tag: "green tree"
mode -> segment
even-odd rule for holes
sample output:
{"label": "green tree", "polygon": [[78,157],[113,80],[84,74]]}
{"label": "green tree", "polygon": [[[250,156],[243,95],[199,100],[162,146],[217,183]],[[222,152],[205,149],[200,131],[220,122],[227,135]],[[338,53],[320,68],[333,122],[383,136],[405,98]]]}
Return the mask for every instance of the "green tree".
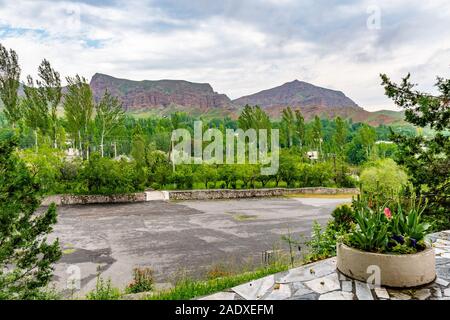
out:
{"label": "green tree", "polygon": [[18,94],[20,74],[21,70],[18,61],[18,57],[15,51],[11,49],[8,51],[4,46],[0,44],[0,98],[4,106],[4,112],[10,124],[14,127],[21,117],[20,107]]}
{"label": "green tree", "polygon": [[380,159],[370,164],[362,170],[360,177],[361,184],[364,190],[373,193],[380,192],[386,194],[396,194],[408,183],[408,176],[401,167],[396,164],[394,160],[390,159]]}
{"label": "green tree", "polygon": [[[296,164],[298,161],[297,157],[296,157],[287,150],[283,150],[280,154],[279,163],[279,169],[277,174],[282,181],[286,182],[287,187],[294,187],[294,183],[298,176],[298,172]],[[277,178],[277,187],[279,181]]]}
{"label": "green tree", "polygon": [[239,128],[244,130],[253,129],[257,130],[262,129],[271,129],[271,124],[270,119],[266,113],[258,106],[252,106],[246,105],[240,115],[238,119]]}
{"label": "green tree", "polygon": [[296,121],[295,126],[296,126],[296,130],[297,136],[298,134],[300,148],[301,148],[306,144],[305,141],[306,136],[305,121],[303,116],[300,110],[296,110],[295,113],[296,117]]}
{"label": "green tree", "polygon": [[316,115],[314,118],[314,121],[312,127],[312,138],[316,148],[317,146],[319,150],[321,154],[322,152],[322,144],[323,140],[322,125],[320,118]]}
{"label": "green tree", "polygon": [[95,121],[96,125],[99,130],[100,140],[100,145],[101,157],[105,156],[104,155],[104,144],[105,138],[115,130],[119,125],[123,123],[124,117],[124,112],[121,104],[118,98],[114,97],[107,91],[105,91],[104,95],[96,106],[96,112]]}
{"label": "green tree", "polygon": [[286,131],[287,143],[288,147],[292,147],[293,143],[293,139],[295,130],[295,117],[294,113],[290,107],[288,107],[282,110],[282,124],[283,124]]}
{"label": "green tree", "polygon": [[53,269],[52,265],[60,258],[61,254],[58,239],[52,242],[47,240],[47,235],[51,233],[52,227],[56,222],[57,216],[54,203],[45,211],[38,213],[36,211],[40,205],[40,188],[31,175],[24,164],[14,153],[18,143],[16,137],[9,136],[0,140],[0,299],[29,299],[38,298],[42,290],[51,280]]}
{"label": "green tree", "polygon": [[131,155],[133,158],[135,165],[135,170],[137,174],[136,178],[139,185],[144,186],[147,181],[147,158],[146,158],[148,151],[146,140],[143,130],[139,123],[138,123],[133,132],[132,137]]}
{"label": "green tree", "polygon": [[68,129],[76,146],[78,141],[79,149],[83,156],[83,158],[89,158],[89,148],[90,126],[92,120],[94,109],[94,104],[92,91],[85,78],[76,75],[74,78],[68,77],[66,78],[68,83],[67,90],[64,99],[64,111]]}
{"label": "green tree", "polygon": [[335,120],[335,124],[336,126],[333,138],[337,155],[340,157],[343,155],[347,137],[347,127],[345,122],[338,115]]}
{"label": "green tree", "polygon": [[58,72],[57,72],[51,67],[50,62],[44,59],[41,63],[38,69],[38,73],[40,80],[37,80],[37,85],[42,96],[48,107],[47,108],[49,112],[49,125],[51,132],[52,139],[54,148],[58,148],[58,144],[59,122],[57,112],[57,108],[61,102],[62,94],[62,90],[60,76]]}
{"label": "green tree", "polygon": [[218,178],[218,172],[216,166],[213,165],[203,164],[197,167],[194,174],[194,179],[196,182],[200,182],[204,184],[206,189],[207,188],[210,182],[215,182]]}
{"label": "green tree", "polygon": [[44,97],[41,93],[40,88],[35,87],[34,81],[29,75],[27,78],[27,86],[24,87],[25,98],[22,102],[22,108],[25,120],[26,125],[33,130],[35,139],[35,152],[38,152],[38,134],[40,130],[44,135],[47,131],[49,122],[48,113],[48,106]]}
{"label": "green tree", "polygon": [[366,124],[362,124],[358,129],[355,134],[351,142],[348,147],[347,152],[350,162],[357,164],[359,164],[370,159],[373,153],[373,148],[375,144],[376,140],[376,132],[374,128]]}
{"label": "green tree", "polygon": [[438,228],[450,228],[450,136],[447,132],[450,128],[450,79],[445,79],[438,77],[435,85],[439,93],[437,96],[415,90],[409,74],[398,84],[394,83],[385,75],[381,75],[383,85],[387,96],[394,100],[397,105],[405,110],[405,119],[410,123],[422,128],[428,126],[436,131],[435,135],[430,137],[422,135],[411,137],[396,133],[392,133],[391,139],[398,145],[397,162],[407,168],[411,180],[417,193],[428,199],[429,203],[426,211]]}

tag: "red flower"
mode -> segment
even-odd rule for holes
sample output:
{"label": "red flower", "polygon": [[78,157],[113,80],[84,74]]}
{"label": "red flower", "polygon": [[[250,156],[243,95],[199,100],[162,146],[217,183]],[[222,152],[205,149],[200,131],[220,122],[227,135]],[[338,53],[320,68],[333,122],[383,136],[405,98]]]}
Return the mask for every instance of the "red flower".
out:
{"label": "red flower", "polygon": [[387,207],[384,209],[384,213],[387,219],[388,217],[388,219],[392,218],[392,214],[389,208]]}

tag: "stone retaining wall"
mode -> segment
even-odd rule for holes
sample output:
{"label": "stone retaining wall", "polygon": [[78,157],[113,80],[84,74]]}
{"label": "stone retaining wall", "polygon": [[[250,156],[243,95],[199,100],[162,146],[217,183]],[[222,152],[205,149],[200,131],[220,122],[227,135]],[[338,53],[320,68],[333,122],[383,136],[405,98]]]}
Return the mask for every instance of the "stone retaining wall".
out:
{"label": "stone retaining wall", "polygon": [[225,199],[250,198],[257,197],[269,197],[282,196],[292,194],[320,194],[324,195],[343,194],[355,194],[359,192],[357,188],[334,188],[312,187],[310,188],[291,188],[293,189],[281,188],[253,189],[242,189],[238,190],[230,189],[213,189],[191,190],[155,191],[148,191],[140,193],[115,195],[56,195],[45,197],[41,205],[48,206],[53,202],[57,205],[97,204],[108,203],[128,203],[150,201],[175,200],[202,200]]}
{"label": "stone retaining wall", "polygon": [[170,200],[199,200],[222,199],[251,198],[254,197],[270,197],[287,195],[292,194],[321,194],[325,195],[342,194],[355,194],[359,192],[357,188],[333,188],[312,187],[308,188],[279,188],[257,189],[244,189],[236,190],[232,189],[188,190],[180,190],[168,191]]}
{"label": "stone retaining wall", "polygon": [[51,205],[49,204],[54,203],[57,205],[66,205],[89,204],[112,203],[124,203],[141,202],[146,201],[146,195],[143,191],[142,193],[125,194],[113,195],[55,195],[49,196],[44,198],[41,205],[46,206]]}

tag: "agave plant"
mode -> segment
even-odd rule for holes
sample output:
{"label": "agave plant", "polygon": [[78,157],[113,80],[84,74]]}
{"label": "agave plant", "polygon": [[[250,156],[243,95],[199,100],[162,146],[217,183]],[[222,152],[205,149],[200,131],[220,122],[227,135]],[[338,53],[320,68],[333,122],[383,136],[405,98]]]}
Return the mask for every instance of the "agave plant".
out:
{"label": "agave plant", "polygon": [[351,245],[365,251],[378,252],[384,251],[388,244],[389,240],[389,225],[384,214],[383,214],[378,210],[374,210],[368,207],[359,207],[355,213],[355,220],[358,227],[349,235],[349,241]]}
{"label": "agave plant", "polygon": [[388,205],[389,201],[382,206],[378,200],[378,197],[368,196],[362,196],[353,202],[354,216],[356,227],[354,231],[350,233],[347,243],[351,246],[365,251],[376,252],[413,253],[425,248],[424,238],[430,226],[428,223],[422,222],[421,217],[427,205],[422,205],[420,200],[418,204],[414,197],[410,199],[410,203],[405,207],[399,199],[394,203],[392,212]]}
{"label": "agave plant", "polygon": [[415,198],[411,198],[409,206],[409,210],[405,211],[402,206],[402,204],[398,201],[397,207],[397,211],[395,215],[393,215],[391,227],[391,231],[394,237],[407,237],[415,241],[419,241],[423,240],[425,236],[427,231],[430,227],[430,224],[421,221],[422,214],[426,208],[426,203],[422,207],[421,200],[417,205]]}

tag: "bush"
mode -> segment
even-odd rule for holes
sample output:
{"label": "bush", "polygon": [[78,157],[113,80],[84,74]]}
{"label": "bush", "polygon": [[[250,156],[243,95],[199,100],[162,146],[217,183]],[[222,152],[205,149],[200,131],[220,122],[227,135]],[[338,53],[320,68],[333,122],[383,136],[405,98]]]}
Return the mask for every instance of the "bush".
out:
{"label": "bush", "polygon": [[131,293],[137,293],[151,291],[153,288],[153,281],[154,283],[153,274],[153,270],[149,268],[135,268],[133,271],[133,281],[128,285],[126,289],[126,293],[130,294]]}
{"label": "bush", "polygon": [[345,204],[345,205],[338,206],[332,213],[332,216],[336,225],[345,228],[349,228],[350,224],[354,222],[354,214],[353,210],[350,205]]}
{"label": "bush", "polygon": [[46,147],[41,147],[37,153],[33,150],[29,149],[21,152],[21,157],[25,162],[29,170],[41,187],[41,191],[45,194],[55,194],[60,192],[64,188],[60,181],[62,177],[61,170],[63,166],[63,152]]}
{"label": "bush", "polygon": [[372,193],[397,194],[402,187],[406,185],[408,181],[408,177],[404,170],[391,159],[383,159],[374,162],[364,169],[361,174],[360,180],[365,191]]}
{"label": "bush", "polygon": [[106,281],[98,275],[97,278],[96,284],[96,288],[90,292],[86,295],[86,299],[91,300],[117,300],[121,297],[121,293],[119,289],[112,286],[111,279],[109,279]]}
{"label": "bush", "polygon": [[97,155],[93,155],[85,165],[81,172],[80,177],[83,187],[76,193],[102,194],[122,194],[140,191],[140,187],[136,184],[134,167],[132,163],[122,159],[118,161],[107,158],[102,158]]}
{"label": "bush", "polygon": [[334,220],[330,220],[324,228],[318,223],[314,221],[311,239],[305,243],[309,249],[309,252],[305,255],[304,259],[306,263],[324,259],[331,257],[336,255],[336,244],[339,238],[344,237],[347,232],[350,229],[351,225],[345,226],[339,226]]}

